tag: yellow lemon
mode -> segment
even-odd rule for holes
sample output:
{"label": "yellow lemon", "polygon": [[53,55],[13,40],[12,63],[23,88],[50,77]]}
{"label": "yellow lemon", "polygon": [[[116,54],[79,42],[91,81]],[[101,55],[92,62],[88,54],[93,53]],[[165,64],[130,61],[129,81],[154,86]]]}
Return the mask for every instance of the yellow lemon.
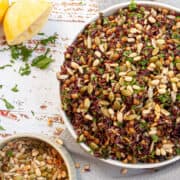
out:
{"label": "yellow lemon", "polygon": [[48,17],[51,11],[52,5],[51,3],[45,0],[17,0],[10,6],[4,18],[3,27],[4,25],[4,31],[6,38],[7,43],[10,45],[14,45],[19,44],[27,40],[29,40],[40,31],[45,23],[48,19]]}
{"label": "yellow lemon", "polygon": [[9,4],[8,0],[0,0],[0,23],[1,23],[8,8]]}

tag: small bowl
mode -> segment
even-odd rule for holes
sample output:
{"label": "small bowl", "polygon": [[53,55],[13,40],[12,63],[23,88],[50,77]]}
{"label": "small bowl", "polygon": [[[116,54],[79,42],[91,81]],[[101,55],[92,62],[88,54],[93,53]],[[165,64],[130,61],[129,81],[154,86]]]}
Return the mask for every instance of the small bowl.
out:
{"label": "small bowl", "polygon": [[22,138],[26,138],[38,140],[43,142],[51,146],[57,151],[64,161],[67,168],[68,173],[69,177],[69,180],[78,180],[77,177],[76,171],[73,160],[72,159],[70,155],[67,151],[63,146],[59,145],[48,138],[50,137],[34,134],[17,134],[9,137],[5,138],[0,141],[0,149],[5,146],[8,142]]}
{"label": "small bowl", "polygon": [[[180,160],[180,156],[175,156],[175,157],[169,160],[166,160],[162,162],[156,163],[145,163],[129,164],[131,163],[126,164],[120,161],[111,159],[99,159],[106,163],[117,166],[127,168],[138,169],[142,169],[159,168],[177,161],[178,160]],[[158,7],[165,8],[178,12],[180,12],[180,9],[166,4],[157,2],[149,1],[137,1],[136,3],[139,5],[143,5],[151,7]],[[115,5],[112,6],[100,12],[105,16],[108,16],[116,12],[118,9],[128,7],[128,5],[131,3],[129,2],[125,2],[127,3],[122,3]],[[65,122],[67,128],[75,140],[76,138],[77,140],[77,135],[71,123],[65,113],[61,107],[61,114]],[[77,37],[77,35],[83,31],[85,26],[90,23],[96,20],[99,16],[97,15],[88,21],[84,26],[74,38],[72,42],[72,44]],[[84,143],[79,143],[82,148],[87,152],[90,152],[90,148]]]}

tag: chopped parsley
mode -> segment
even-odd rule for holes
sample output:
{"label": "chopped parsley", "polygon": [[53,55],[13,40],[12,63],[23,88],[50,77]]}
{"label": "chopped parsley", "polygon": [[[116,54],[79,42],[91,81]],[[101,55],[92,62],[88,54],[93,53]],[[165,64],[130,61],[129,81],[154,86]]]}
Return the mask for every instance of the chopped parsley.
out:
{"label": "chopped parsley", "polygon": [[153,142],[155,143],[158,142],[158,138],[159,139],[157,135],[152,135],[151,137]]}
{"label": "chopped parsley", "polygon": [[0,66],[0,69],[5,69],[7,67],[11,67],[13,65],[10,64],[6,64],[8,65]]}
{"label": "chopped parsley", "polygon": [[55,44],[56,41],[58,37],[58,35],[56,32],[55,34],[44,39],[40,40],[40,44],[44,45],[45,46],[49,44]]}
{"label": "chopped parsley", "polygon": [[138,64],[141,65],[142,69],[145,69],[147,66],[148,62],[149,61],[145,59],[140,61],[139,60]]}
{"label": "chopped parsley", "polygon": [[13,151],[12,150],[8,150],[6,153],[6,154],[8,157],[12,157],[13,155]]}
{"label": "chopped parsley", "polygon": [[35,114],[35,112],[31,110],[32,115],[34,116]]}
{"label": "chopped parsley", "polygon": [[1,98],[1,99],[4,103],[6,108],[9,109],[14,109],[14,106],[10,103],[4,98]]}
{"label": "chopped parsley", "polygon": [[172,37],[171,35],[172,39],[180,39],[180,34],[178,33],[172,33]]}
{"label": "chopped parsley", "polygon": [[135,1],[133,0],[131,0],[130,4],[129,5],[129,10],[132,11],[136,10],[137,9],[137,5]]}
{"label": "chopped parsley", "polygon": [[129,57],[128,56],[133,52],[130,51],[125,51],[123,52],[123,56]]}
{"label": "chopped parsley", "polygon": [[179,101],[180,103],[180,93],[178,93],[176,97],[177,101]]}
{"label": "chopped parsley", "polygon": [[180,155],[180,148],[176,148],[176,154],[179,155]]}
{"label": "chopped parsley", "polygon": [[49,54],[50,49],[48,48],[45,54],[38,56],[35,58],[33,60],[31,65],[36,67],[40,69],[46,69],[50,64],[51,63],[54,61],[51,57],[52,56],[47,56],[48,52]]}
{"label": "chopped parsley", "polygon": [[140,124],[140,128],[144,130],[147,130],[148,128],[148,123],[145,121],[141,121]]}
{"label": "chopped parsley", "polygon": [[0,131],[4,131],[5,130],[4,127],[3,128],[0,124]]}
{"label": "chopped parsley", "polygon": [[46,34],[42,32],[41,32],[37,34],[40,36],[44,36]]}
{"label": "chopped parsley", "polygon": [[118,66],[116,67],[115,68],[115,72],[117,75],[120,71],[120,67]]}
{"label": "chopped parsley", "polygon": [[127,56],[126,61],[129,61],[131,64],[133,62],[133,58],[132,57],[128,57]]}
{"label": "chopped parsley", "polygon": [[32,72],[31,71],[29,64],[26,63],[24,67],[20,67],[19,72],[19,73],[21,76],[28,75]]}
{"label": "chopped parsley", "polygon": [[18,88],[17,84],[10,90],[14,92],[18,92],[19,91]]}
{"label": "chopped parsley", "polygon": [[104,69],[103,68],[99,68],[98,71],[101,75],[102,74],[104,73]]}
{"label": "chopped parsley", "polygon": [[103,24],[105,25],[109,23],[109,21],[108,17],[104,17],[103,20]]}
{"label": "chopped parsley", "polygon": [[164,93],[166,94],[162,94],[158,96],[158,97],[159,100],[162,104],[167,105],[171,103],[171,98],[169,93]]}

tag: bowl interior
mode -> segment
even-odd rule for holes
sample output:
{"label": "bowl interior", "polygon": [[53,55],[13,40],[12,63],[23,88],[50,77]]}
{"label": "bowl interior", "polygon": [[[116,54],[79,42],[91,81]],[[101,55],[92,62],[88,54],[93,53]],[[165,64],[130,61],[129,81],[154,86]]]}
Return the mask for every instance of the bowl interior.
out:
{"label": "bowl interior", "polygon": [[64,147],[59,145],[51,140],[47,137],[40,135],[42,136],[38,135],[24,134],[17,134],[19,135],[14,135],[4,139],[1,141],[0,142],[0,148],[4,147],[8,142],[18,139],[25,138],[33,139],[38,140],[44,142],[54,148],[60,155],[64,161],[66,165],[69,177],[69,180],[77,180],[76,170],[74,164],[74,163],[71,157]]}
{"label": "bowl interior", "polygon": [[[173,158],[172,159],[163,161],[163,162],[149,164],[147,163],[129,164],[131,163],[126,164],[116,160],[108,159],[99,159],[106,163],[113,165],[127,168],[142,169],[156,168],[164,166],[172,163],[175,162],[180,159],[180,156],[177,156]],[[157,7],[166,8],[175,11],[179,13],[180,11],[180,9],[177,8],[169,5],[157,2],[147,1],[137,1],[136,3],[140,5],[143,5],[151,7]],[[123,3],[112,6],[106,9],[101,12],[104,16],[108,16],[111,15],[117,11],[118,9],[123,8],[128,6],[130,2],[125,2],[127,3]],[[73,138],[77,139],[77,135],[73,127],[65,113],[62,109],[62,106],[61,109],[61,114],[70,133],[73,137]],[[79,143],[82,148],[87,152],[89,153],[90,152],[90,148],[84,143]],[[89,24],[91,22],[95,21],[99,16],[97,15],[88,21],[85,25]],[[85,26],[84,26],[73,40],[72,43],[73,43],[76,38],[80,32],[81,33],[83,31]]]}

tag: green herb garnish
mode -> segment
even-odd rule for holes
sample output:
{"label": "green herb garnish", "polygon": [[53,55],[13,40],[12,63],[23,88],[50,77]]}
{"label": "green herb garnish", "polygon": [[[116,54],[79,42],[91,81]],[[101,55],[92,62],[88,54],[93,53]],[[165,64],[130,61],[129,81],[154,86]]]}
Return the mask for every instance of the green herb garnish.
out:
{"label": "green herb garnish", "polygon": [[2,89],[3,85],[0,85],[0,89]]}
{"label": "green herb garnish", "polygon": [[48,52],[49,54],[50,49],[48,48],[45,54],[38,56],[34,59],[33,60],[31,65],[36,67],[40,69],[46,69],[50,64],[51,63],[54,61],[51,57],[52,56],[47,56]]}
{"label": "green herb garnish", "polygon": [[131,0],[130,4],[129,5],[129,10],[132,11],[136,10],[137,9],[137,5],[135,1],[133,0]]}
{"label": "green herb garnish", "polygon": [[120,71],[120,67],[118,66],[116,67],[115,68],[115,72],[117,75]]}
{"label": "green herb garnish", "polygon": [[180,148],[176,148],[176,154],[179,155],[180,155]]}
{"label": "green herb garnish", "polygon": [[0,126],[0,131],[4,131],[5,130],[4,127]]}
{"label": "green herb garnish", "polygon": [[46,34],[42,32],[41,32],[37,34],[40,36],[44,36]]}
{"label": "green herb garnish", "polygon": [[108,17],[104,17],[103,20],[103,24],[105,25],[109,23],[109,21]]}
{"label": "green herb garnish", "polygon": [[5,69],[7,67],[11,67],[13,65],[10,64],[6,64],[8,65],[0,66],[0,69]]}
{"label": "green herb garnish", "polygon": [[145,121],[141,121],[140,124],[140,128],[145,130],[148,129],[148,123]]}
{"label": "green herb garnish", "polygon": [[129,57],[128,56],[133,52],[130,51],[125,51],[123,52],[123,56]]}
{"label": "green herb garnish", "polygon": [[8,102],[5,98],[1,98],[2,101],[4,102],[7,109],[14,109],[14,106]]}
{"label": "green herb garnish", "polygon": [[45,46],[51,43],[52,44],[54,44],[56,41],[58,37],[58,35],[56,32],[55,34],[44,39],[40,40],[40,44],[45,45]]}
{"label": "green herb garnish", "polygon": [[141,65],[142,69],[145,69],[147,66],[148,62],[149,61],[145,59],[140,61],[139,60],[138,64]]}
{"label": "green herb garnish", "polygon": [[180,103],[180,93],[178,93],[176,97],[177,101],[179,101]]}
{"label": "green herb garnish", "polygon": [[164,93],[166,94],[162,94],[158,96],[159,101],[163,104],[167,105],[171,103],[171,98],[169,93]]}
{"label": "green herb garnish", "polygon": [[17,84],[10,90],[14,92],[18,92],[19,91],[18,88]]}
{"label": "green herb garnish", "polygon": [[21,76],[28,75],[32,72],[31,71],[29,64],[26,63],[24,67],[20,67],[19,72]]}
{"label": "green herb garnish", "polygon": [[132,57],[128,57],[127,56],[126,61],[130,61],[128,62],[133,63],[133,58]]}
{"label": "green herb garnish", "polygon": [[104,73],[104,69],[103,68],[99,68],[98,71],[101,75],[102,74]]}
{"label": "green herb garnish", "polygon": [[33,112],[32,110],[31,112],[34,117],[35,113],[34,110]]}
{"label": "green herb garnish", "polygon": [[8,157],[12,157],[13,156],[13,152],[14,151],[10,150],[6,152],[6,154]]}
{"label": "green herb garnish", "polygon": [[152,135],[151,137],[153,142],[155,143],[158,142],[159,137],[156,135]]}

